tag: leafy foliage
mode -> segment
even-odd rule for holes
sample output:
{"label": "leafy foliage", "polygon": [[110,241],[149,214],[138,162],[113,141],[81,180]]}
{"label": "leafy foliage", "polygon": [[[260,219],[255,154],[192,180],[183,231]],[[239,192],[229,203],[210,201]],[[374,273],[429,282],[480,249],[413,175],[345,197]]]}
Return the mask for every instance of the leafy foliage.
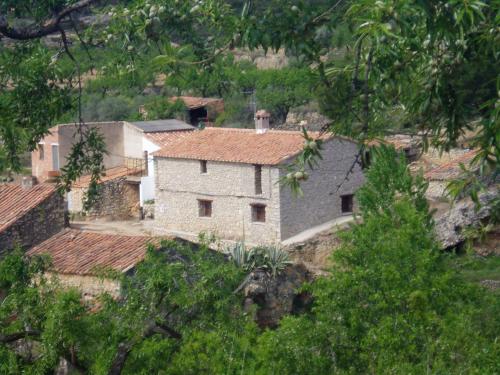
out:
{"label": "leafy foliage", "polygon": [[334,264],[330,276],[319,280],[310,286],[315,298],[312,315],[286,318],[276,332],[268,332],[259,338],[259,355],[265,373],[273,372],[286,373],[364,373],[368,372],[421,373],[429,369],[438,372],[458,373],[462,371],[493,373],[499,370],[495,360],[500,350],[496,337],[500,322],[498,318],[498,300],[476,287],[466,283],[446,266],[446,256],[439,251],[426,207],[420,203],[421,187],[415,186],[402,158],[394,158],[390,150],[382,150],[367,174],[368,181],[358,194],[362,220],[342,235],[343,245],[332,254]]}

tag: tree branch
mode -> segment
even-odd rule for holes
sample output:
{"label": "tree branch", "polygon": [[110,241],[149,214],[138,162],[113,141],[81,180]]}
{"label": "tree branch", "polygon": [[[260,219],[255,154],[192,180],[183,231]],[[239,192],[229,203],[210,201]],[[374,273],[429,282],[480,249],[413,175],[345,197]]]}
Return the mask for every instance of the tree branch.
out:
{"label": "tree branch", "polygon": [[35,330],[29,330],[27,331],[19,332],[3,335],[5,334],[0,334],[0,343],[4,344],[14,342],[20,339],[28,337],[36,337],[40,335],[40,332]]}
{"label": "tree branch", "polygon": [[74,4],[65,8],[48,20],[40,24],[34,24],[21,28],[15,27],[9,24],[5,15],[0,15],[0,34],[12,39],[19,40],[26,40],[37,39],[54,33],[59,31],[60,23],[65,17],[90,5],[97,0],[80,0]]}
{"label": "tree branch", "polygon": [[180,333],[165,325],[161,324],[151,323],[144,331],[140,338],[136,338],[129,341],[120,343],[116,354],[112,364],[108,373],[108,375],[120,375],[127,359],[129,354],[135,345],[144,339],[150,337],[155,334],[160,334],[164,336],[174,338],[178,340],[182,338],[182,335]]}

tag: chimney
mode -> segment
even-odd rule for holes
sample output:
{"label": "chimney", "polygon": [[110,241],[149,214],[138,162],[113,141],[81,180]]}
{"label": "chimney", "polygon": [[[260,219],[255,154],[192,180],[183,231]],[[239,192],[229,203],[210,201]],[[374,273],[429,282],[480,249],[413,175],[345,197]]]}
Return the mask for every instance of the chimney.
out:
{"label": "chimney", "polygon": [[37,183],[36,178],[35,176],[25,176],[24,178],[23,176],[21,183],[21,187],[26,190],[27,190],[33,187]]}
{"label": "chimney", "polygon": [[269,130],[269,125],[270,115],[267,111],[263,110],[260,110],[256,112],[255,117],[255,123],[256,133],[259,134],[263,134]]}

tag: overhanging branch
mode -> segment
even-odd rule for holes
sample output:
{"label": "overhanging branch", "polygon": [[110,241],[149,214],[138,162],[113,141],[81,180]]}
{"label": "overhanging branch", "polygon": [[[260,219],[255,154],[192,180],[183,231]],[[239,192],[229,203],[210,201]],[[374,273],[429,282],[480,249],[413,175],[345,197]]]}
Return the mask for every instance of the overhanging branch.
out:
{"label": "overhanging branch", "polygon": [[40,332],[35,330],[29,330],[27,331],[19,332],[8,334],[0,334],[0,343],[7,344],[7,343],[11,343],[23,338],[30,337],[36,337],[40,335]]}
{"label": "overhanging branch", "polygon": [[33,24],[26,27],[15,27],[10,25],[5,15],[0,15],[0,34],[12,39],[19,40],[28,40],[37,39],[54,33],[59,31],[59,25],[63,19],[73,13],[91,5],[91,4],[97,0],[80,0],[74,4],[65,8],[59,12],[53,17],[40,24]]}

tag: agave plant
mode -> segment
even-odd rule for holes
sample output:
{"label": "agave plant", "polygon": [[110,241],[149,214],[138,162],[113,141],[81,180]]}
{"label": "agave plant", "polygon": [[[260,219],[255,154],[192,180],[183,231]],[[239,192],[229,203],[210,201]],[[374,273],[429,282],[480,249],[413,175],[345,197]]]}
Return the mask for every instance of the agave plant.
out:
{"label": "agave plant", "polygon": [[250,254],[246,249],[244,242],[238,242],[233,246],[226,249],[225,253],[229,255],[229,256],[233,261],[237,267],[249,270]]}
{"label": "agave plant", "polygon": [[280,248],[276,246],[265,247],[265,253],[266,265],[270,272],[272,277],[276,277],[279,272],[286,268],[286,266],[292,263],[289,259],[288,253]]}
{"label": "agave plant", "polygon": [[290,262],[287,252],[275,246],[268,246],[270,247],[261,246],[255,247],[247,251],[244,242],[237,242],[234,246],[226,248],[225,252],[233,261],[237,267],[250,271],[259,268],[267,270],[275,278]]}

